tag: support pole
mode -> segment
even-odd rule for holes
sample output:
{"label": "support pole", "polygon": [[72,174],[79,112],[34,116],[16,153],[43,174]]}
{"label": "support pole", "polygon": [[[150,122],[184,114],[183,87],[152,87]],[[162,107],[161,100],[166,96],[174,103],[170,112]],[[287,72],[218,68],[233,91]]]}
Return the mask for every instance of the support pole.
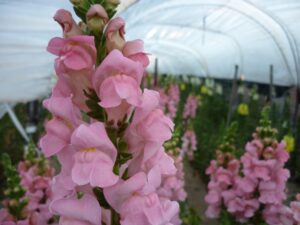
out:
{"label": "support pole", "polygon": [[300,93],[300,88],[297,86],[296,86],[293,91],[294,92],[293,97],[294,102],[293,107],[293,111],[291,125],[292,123],[292,131],[296,138],[300,135],[298,134],[297,133],[297,126],[299,114],[299,109]]}
{"label": "support pole", "polygon": [[155,65],[154,72],[154,87],[157,87],[158,83],[158,60],[159,59],[155,58],[155,63],[154,67]]}
{"label": "support pole", "polygon": [[270,65],[270,75],[269,73],[270,79],[269,94],[269,101],[271,106],[272,106],[273,100],[273,96],[274,98],[273,93],[274,88],[273,75],[273,65]]}
{"label": "support pole", "polygon": [[232,81],[232,86],[230,99],[229,104],[229,108],[227,118],[226,126],[228,127],[231,121],[233,109],[233,107],[235,103],[237,92],[237,84],[238,72],[239,66],[237,65],[235,65],[234,78]]}

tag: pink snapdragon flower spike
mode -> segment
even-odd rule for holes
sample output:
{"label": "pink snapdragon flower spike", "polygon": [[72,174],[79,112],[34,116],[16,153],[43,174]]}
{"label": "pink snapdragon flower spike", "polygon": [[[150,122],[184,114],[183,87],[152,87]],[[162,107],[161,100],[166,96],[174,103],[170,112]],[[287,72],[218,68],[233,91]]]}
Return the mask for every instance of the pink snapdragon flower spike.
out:
{"label": "pink snapdragon flower spike", "polygon": [[82,125],[77,128],[74,132],[71,138],[71,144],[77,151],[74,156],[75,162],[72,171],[72,178],[75,183],[81,185],[89,184],[93,187],[105,187],[110,186],[114,184],[118,181],[119,177],[113,173],[113,168],[117,155],[117,151],[115,147],[108,137],[104,127],[103,123],[97,122],[90,125]]}
{"label": "pink snapdragon flower spike", "polygon": [[145,187],[146,187],[151,183],[151,179],[147,178],[146,174],[142,173],[138,173],[129,179],[125,181],[121,181],[117,184],[109,188],[104,189],[104,193],[107,200],[121,216],[121,224],[127,225],[132,224],[165,224],[171,220],[179,210],[177,203],[159,199],[156,193],[149,193],[145,192]]}
{"label": "pink snapdragon flower spike", "polygon": [[50,167],[49,162],[44,157],[35,155],[35,146],[30,145],[25,154],[24,159],[18,163],[17,169],[15,177],[7,177],[11,180],[18,178],[20,178],[19,182],[8,186],[7,189],[10,193],[18,193],[19,198],[11,195],[0,203],[3,207],[0,211],[0,224],[14,224],[43,225],[48,224],[48,221],[53,221],[52,225],[56,225],[52,214],[49,210],[49,205],[52,200],[53,194],[51,187],[51,180],[54,175],[54,169]]}
{"label": "pink snapdragon flower spike", "polygon": [[54,20],[59,23],[62,28],[64,37],[67,38],[77,35],[81,35],[83,33],[80,28],[76,23],[73,18],[71,13],[69,11],[62,9],[61,9],[57,11],[54,17]]}
{"label": "pink snapdragon flower spike", "polygon": [[85,102],[87,99],[85,95],[84,94],[83,90],[86,90],[91,86],[89,78],[84,76],[85,75],[78,74],[74,75],[71,77],[65,74],[58,77],[57,82],[52,91],[52,97],[71,97],[71,98],[73,102],[78,108],[83,110],[86,111],[88,110],[86,105]]}
{"label": "pink snapdragon flower spike", "polygon": [[194,130],[189,129],[187,130],[186,130],[182,138],[182,154],[185,155],[185,154],[187,155],[189,160],[193,160],[194,158],[194,153],[197,149],[197,138],[195,133]]}
{"label": "pink snapdragon flower spike", "polygon": [[290,203],[290,207],[293,212],[293,218],[296,222],[300,224],[300,194],[297,194],[296,199],[297,200]]}
{"label": "pink snapdragon flower spike", "polygon": [[135,79],[129,76],[123,75],[117,75],[105,79],[102,84],[100,90],[99,96],[102,101],[98,104],[107,109],[109,120],[118,121],[122,120],[125,115],[130,115],[133,106],[135,107],[140,105],[142,100],[142,92],[140,88]]}
{"label": "pink snapdragon flower spike", "polygon": [[93,86],[97,93],[99,94],[102,82],[107,78],[112,76],[119,75],[125,75],[131,77],[135,80],[136,80],[137,84],[140,86],[143,75],[144,70],[141,64],[130,59],[124,56],[121,52],[117,50],[113,50],[103,61],[100,65],[95,72],[93,76]]}
{"label": "pink snapdragon flower spike", "polygon": [[110,52],[115,49],[122,51],[125,45],[125,36],[124,38],[125,32],[125,22],[122,18],[118,17],[113,19],[108,23],[108,25],[105,31],[106,41],[106,48],[108,52]]}
{"label": "pink snapdragon flower spike", "polygon": [[15,222],[13,221],[6,221],[1,224],[3,225],[30,225],[30,222],[27,220],[20,220]]}
{"label": "pink snapdragon flower spike", "polygon": [[170,222],[174,216],[179,212],[179,206],[177,202],[173,202],[166,200],[161,201],[158,197],[156,193],[153,193],[146,196],[139,196],[137,195],[130,198],[125,202],[121,208],[120,213],[121,217],[121,221],[120,221],[122,225],[130,225],[151,224],[171,224]]}
{"label": "pink snapdragon flower spike", "polygon": [[55,63],[56,73],[59,75],[66,73],[69,74],[73,72],[78,72],[86,70],[90,71],[94,66],[96,58],[96,50],[94,42],[94,37],[90,36],[79,35],[75,36],[65,39],[56,37],[56,38],[51,39],[48,45],[47,50],[51,53],[57,56]]}
{"label": "pink snapdragon flower spike", "polygon": [[171,84],[166,90],[159,88],[157,90],[160,94],[160,103],[159,105],[161,109],[165,112],[168,117],[172,120],[175,118],[177,113],[178,105],[180,98],[180,90],[177,84]]}
{"label": "pink snapdragon flower spike", "polygon": [[71,97],[52,97],[43,101],[43,106],[49,110],[54,116],[63,120],[64,120],[67,125],[71,127],[75,127],[79,125],[81,122],[81,115],[80,111],[72,102],[72,101]]}
{"label": "pink snapdragon flower spike", "polygon": [[[297,211],[298,202],[296,201],[291,203],[290,207],[284,205],[284,200],[286,200],[286,184],[290,174],[289,170],[285,169],[284,166],[289,157],[284,142],[278,142],[275,137],[278,131],[269,126],[270,122],[265,115],[261,121],[263,126],[256,128],[256,132],[253,135],[253,140],[247,143],[245,147],[245,152],[239,160],[235,159],[231,159],[228,164],[226,157],[227,153],[217,152],[217,160],[212,161],[210,167],[206,170],[210,177],[210,181],[208,187],[209,191],[206,200],[209,205],[207,215],[218,219],[221,208],[223,208],[234,217],[236,221],[243,223],[249,223],[253,217],[270,225],[292,225],[299,224],[299,217]],[[224,171],[218,176],[219,171]],[[225,145],[230,146],[230,142]]]}
{"label": "pink snapdragon flower spike", "polygon": [[[173,154],[172,155],[170,151],[168,154],[172,157],[175,163],[176,171],[175,173],[171,173],[165,174],[162,177],[162,184],[161,184],[159,189],[158,190],[158,195],[162,198],[171,199],[169,200],[178,201],[185,201],[187,196],[187,194],[184,188],[185,184],[183,168],[183,158],[178,154]],[[177,149],[177,152],[179,153],[180,149]]]}
{"label": "pink snapdragon flower spike", "polygon": [[69,143],[71,135],[72,130],[63,122],[57,118],[53,118],[53,119],[46,123],[45,127],[46,131],[46,135],[41,138],[39,142],[39,145],[43,151],[43,152],[47,158],[48,157],[58,153],[64,149]]}
{"label": "pink snapdragon flower spike", "polygon": [[[231,189],[235,186],[239,171],[240,167],[240,162],[232,157],[231,154],[226,154],[217,152],[217,156],[221,155],[223,158],[221,166],[218,161],[214,160],[211,161],[209,166],[206,171],[206,174],[210,175],[210,180],[208,184],[208,192],[205,199],[208,205],[205,215],[210,218],[218,218],[220,214],[222,205],[224,204],[229,207],[229,203],[231,208],[232,213],[234,213],[235,206],[239,202],[232,202],[237,196],[236,192]],[[243,209],[241,208],[240,214],[243,213],[243,210],[246,210],[246,204]],[[241,199],[237,201],[242,201]]]}
{"label": "pink snapdragon flower spike", "polygon": [[129,147],[129,151],[136,157],[141,154],[143,155],[143,162],[149,159],[159,150],[163,143],[171,138],[174,125],[172,121],[167,117],[163,113],[158,107],[158,102],[154,98],[150,97],[154,95],[158,95],[153,91],[145,89],[144,92],[142,105],[136,109],[133,119],[132,123],[128,129],[125,137],[128,143]]}
{"label": "pink snapdragon flower spike", "polygon": [[[149,60],[143,49],[143,44],[142,40],[125,41],[124,20],[120,18],[111,19],[115,6],[115,2],[107,2],[101,6],[88,3],[79,9],[85,14],[79,15],[84,21],[86,27],[82,28],[88,35],[73,35],[63,38],[54,38],[49,42],[48,51],[57,56],[55,65],[58,81],[53,90],[51,98],[45,101],[44,106],[55,116],[46,125],[47,134],[41,139],[40,144],[47,157],[56,156],[61,165],[59,174],[53,178],[52,183],[53,200],[50,207],[53,212],[60,216],[59,224],[66,225],[98,225],[102,224],[111,225],[117,224],[126,225],[180,225],[179,206],[174,200],[185,198],[185,193],[179,190],[183,187],[183,181],[178,181],[177,176],[183,177],[182,171],[178,173],[173,160],[165,151],[163,143],[171,138],[174,124],[159,108],[159,96],[157,92],[141,88],[141,83]],[[74,22],[69,14],[60,10],[57,14],[57,21],[61,23],[67,33]],[[168,177],[174,176],[166,183],[169,189],[177,188],[175,192],[169,191],[176,197],[164,196],[159,194],[162,182]],[[43,186],[45,182],[41,179],[35,182],[34,188]],[[78,1],[72,1],[75,7],[79,10]],[[26,182],[31,183],[29,176]],[[31,205],[35,208],[36,201]],[[103,34],[103,28],[107,24],[106,28]]]}
{"label": "pink snapdragon flower spike", "polygon": [[97,225],[101,224],[101,208],[99,204],[95,198],[89,194],[84,194],[79,200],[76,196],[57,200],[53,201],[50,207],[51,211],[56,214],[60,214],[60,219],[59,224],[66,225],[76,224],[77,225]]}
{"label": "pink snapdragon flower spike", "polygon": [[173,158],[168,155],[163,147],[161,147],[152,157],[147,160],[144,160],[144,155],[142,154],[137,155],[130,161],[129,162],[128,172],[130,175],[134,175],[140,171],[145,171],[143,172],[147,173],[154,167],[155,167],[159,168],[159,172],[157,172],[158,177],[160,174],[163,179],[166,177],[175,175],[177,170],[176,165],[175,167]]}
{"label": "pink snapdragon flower spike", "polygon": [[133,60],[134,61],[140,62],[145,68],[149,65],[149,59],[146,53],[144,53],[144,43],[143,41],[138,39],[139,40],[130,41],[126,42],[122,51],[124,55],[125,56]]}
{"label": "pink snapdragon flower spike", "polygon": [[47,50],[54,55],[58,56],[55,61],[55,66],[56,74],[67,83],[69,89],[71,90],[74,102],[77,106],[86,111],[88,109],[85,105],[86,98],[83,91],[91,88],[91,75],[94,69],[94,65],[96,60],[96,50],[94,41],[94,37],[90,36],[79,35],[68,38],[58,38],[58,37],[51,39],[48,45]]}
{"label": "pink snapdragon flower spike", "polygon": [[53,119],[46,123],[46,135],[41,138],[39,144],[42,150],[46,157],[48,157],[58,153],[64,149],[70,142],[70,138],[72,133],[77,126],[81,123],[80,118],[81,117],[79,109],[73,105],[71,97],[52,97],[43,102],[45,108],[46,108],[53,113],[54,117]]}
{"label": "pink snapdragon flower spike", "polygon": [[184,107],[183,118],[184,119],[186,120],[195,118],[197,109],[198,107],[199,102],[197,97],[193,95],[189,95],[186,101],[186,103]]}
{"label": "pink snapdragon flower spike", "polygon": [[102,63],[97,69],[93,77],[93,85],[100,99],[100,105],[105,108],[108,114],[109,120],[113,120],[115,124],[123,119],[126,115],[129,116],[133,108],[141,104],[142,93],[139,86],[143,75],[143,68],[141,64],[133,61],[127,58],[118,50],[114,50],[106,57]]}
{"label": "pink snapdragon flower spike", "polygon": [[296,224],[293,218],[293,211],[288,207],[281,204],[276,205],[272,205],[272,204],[266,206],[263,211],[263,217],[267,223],[268,224],[274,225],[281,224],[288,225],[292,225]]}
{"label": "pink snapdragon flower spike", "polygon": [[147,181],[147,177],[145,173],[141,172],[139,172],[127,180],[126,181],[122,180],[121,180],[113,186],[104,189],[104,194],[109,204],[118,212],[119,212],[123,203],[132,195],[140,190],[142,190],[144,186],[145,186]]}

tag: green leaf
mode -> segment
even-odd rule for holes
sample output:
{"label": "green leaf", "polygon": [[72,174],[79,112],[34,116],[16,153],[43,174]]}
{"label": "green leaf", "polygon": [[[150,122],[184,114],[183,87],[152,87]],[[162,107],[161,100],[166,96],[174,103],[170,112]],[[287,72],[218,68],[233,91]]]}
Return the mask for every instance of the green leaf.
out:
{"label": "green leaf", "polygon": [[86,12],[88,11],[82,8],[73,7],[74,11],[79,18],[84,22],[86,23]]}

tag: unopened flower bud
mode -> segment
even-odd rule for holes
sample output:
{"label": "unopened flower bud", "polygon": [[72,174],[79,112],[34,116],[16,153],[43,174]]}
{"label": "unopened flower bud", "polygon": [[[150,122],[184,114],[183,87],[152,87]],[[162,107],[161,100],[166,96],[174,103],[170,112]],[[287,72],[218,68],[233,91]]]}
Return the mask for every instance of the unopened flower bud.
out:
{"label": "unopened flower bud", "polygon": [[19,203],[18,204],[17,200],[13,199],[9,201],[9,206],[17,206]]}
{"label": "unopened flower bud", "polygon": [[83,7],[84,6],[85,0],[70,0],[71,3],[76,7]]}
{"label": "unopened flower bud", "polygon": [[88,28],[95,33],[99,33],[102,32],[109,19],[107,13],[103,7],[99,4],[96,4],[91,6],[87,13],[86,18]]}
{"label": "unopened flower bud", "polygon": [[224,155],[222,154],[218,155],[217,156],[217,161],[218,165],[223,165],[225,160]]}
{"label": "unopened flower bud", "polygon": [[268,148],[264,149],[263,154],[264,159],[268,159],[266,160],[271,159],[274,157],[274,149],[271,147],[266,147]]}
{"label": "unopened flower bud", "polygon": [[81,28],[79,29],[85,33],[86,31],[87,33],[87,28],[88,28],[86,24],[84,22],[80,21],[78,24],[78,27]]}
{"label": "unopened flower bud", "polygon": [[107,0],[107,3],[111,5],[116,6],[121,3],[120,2],[119,0]]}
{"label": "unopened flower bud", "polygon": [[61,9],[57,11],[54,17],[54,20],[60,24],[63,30],[63,34],[66,38],[77,35],[81,35],[82,33],[81,29],[79,27],[74,20],[70,12],[66,10],[62,9]]}
{"label": "unopened flower bud", "polygon": [[4,195],[8,196],[10,194],[10,190],[8,189],[7,188],[4,192]]}
{"label": "unopened flower bud", "polygon": [[267,137],[263,139],[263,140],[266,145],[270,145],[272,143],[272,139]]}
{"label": "unopened flower bud", "polygon": [[106,48],[108,52],[109,52],[115,49],[122,51],[125,45],[125,37],[124,39],[125,32],[124,28],[125,26],[125,22],[122,18],[118,17],[113,19],[109,22],[109,23],[105,32],[106,40]]}

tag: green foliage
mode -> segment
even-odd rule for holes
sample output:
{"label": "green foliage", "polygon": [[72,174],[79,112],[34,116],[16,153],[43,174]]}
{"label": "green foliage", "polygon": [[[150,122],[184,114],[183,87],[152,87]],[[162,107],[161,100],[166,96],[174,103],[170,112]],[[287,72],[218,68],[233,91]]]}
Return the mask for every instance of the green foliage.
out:
{"label": "green foliage", "polygon": [[110,209],[110,205],[109,204],[106,200],[104,196],[104,194],[102,188],[96,187],[94,189],[93,187],[93,192],[101,206],[102,207],[106,209]]}
{"label": "green foliage", "polygon": [[3,169],[4,174],[7,179],[7,186],[5,191],[4,192],[5,198],[9,200],[7,204],[7,207],[9,211],[9,213],[18,219],[24,219],[24,209],[28,203],[28,200],[23,198],[25,194],[26,190],[20,185],[21,179],[16,169],[12,164],[10,157],[6,154],[2,154],[1,159],[1,163],[3,167],[4,171]]}
{"label": "green foliage", "polygon": [[93,89],[88,90],[90,91],[84,91],[85,96],[89,99],[86,100],[86,104],[90,110],[87,114],[89,116],[101,122],[104,122],[106,118],[106,114],[105,111],[99,104],[100,101],[96,93]]}
{"label": "green foliage", "polygon": [[195,210],[189,206],[187,202],[180,202],[180,217],[182,221],[182,225],[200,225],[202,224],[202,220],[201,219],[197,214]]}
{"label": "green foliage", "polygon": [[238,125],[236,121],[234,122],[232,122],[229,127],[225,130],[225,133],[222,139],[221,143],[218,147],[218,151],[219,150],[224,153],[226,152],[231,153],[234,155],[238,155],[237,149],[236,146],[236,141],[237,131]]}
{"label": "green foliage", "polygon": [[222,209],[220,215],[219,221],[219,225],[237,225],[241,224],[237,222],[236,221],[232,216],[232,215],[228,213],[225,209]]}

